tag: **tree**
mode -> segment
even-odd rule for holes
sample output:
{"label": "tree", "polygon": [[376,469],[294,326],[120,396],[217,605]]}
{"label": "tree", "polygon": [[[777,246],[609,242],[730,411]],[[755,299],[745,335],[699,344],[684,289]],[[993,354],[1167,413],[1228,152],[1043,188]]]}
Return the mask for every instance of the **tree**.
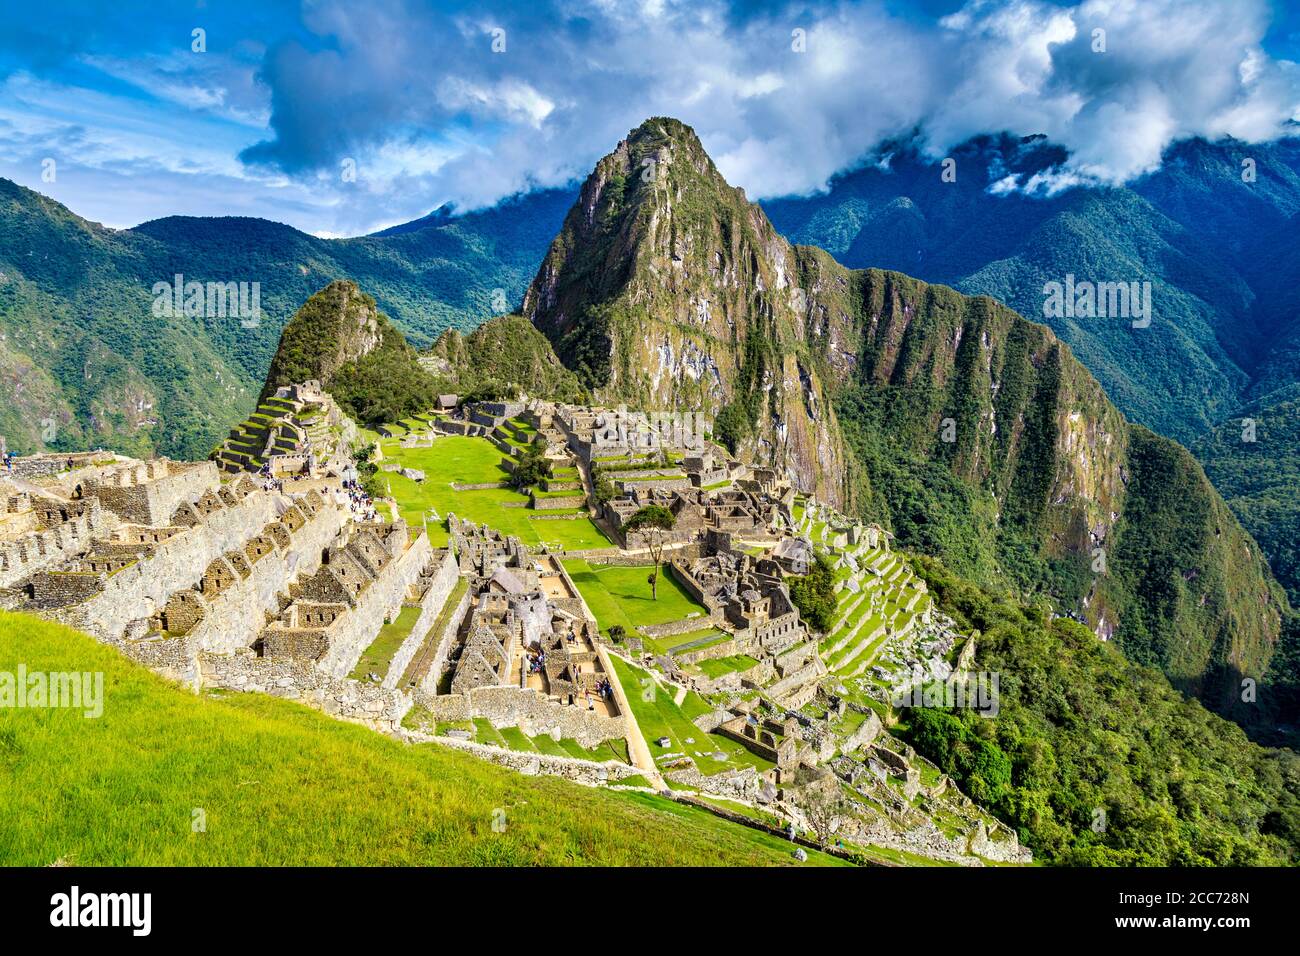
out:
{"label": "tree", "polygon": [[625,534],[639,533],[646,539],[654,564],[654,569],[648,580],[652,589],[652,599],[657,600],[657,583],[664,545],[675,525],[675,517],[672,512],[662,506],[652,504],[641,508],[625,521],[622,527]]}
{"label": "tree", "polygon": [[508,480],[509,485],[516,490],[521,491],[538,484],[549,474],[549,466],[544,456],[542,447],[539,442],[534,442],[524,451],[512,472]]}
{"label": "tree", "polygon": [[820,786],[807,788],[801,796],[799,804],[819,846],[827,848],[843,817],[849,814],[850,809],[836,781],[832,788]]}
{"label": "tree", "polygon": [[615,489],[612,482],[598,463],[593,461],[590,467],[590,476],[593,489],[593,499],[596,505],[603,505],[615,497]]}
{"label": "tree", "polygon": [[799,610],[802,618],[814,629],[825,632],[833,625],[836,616],[837,602],[834,587],[834,569],[829,560],[824,554],[817,552],[813,566],[806,575],[793,579],[789,586],[790,597]]}

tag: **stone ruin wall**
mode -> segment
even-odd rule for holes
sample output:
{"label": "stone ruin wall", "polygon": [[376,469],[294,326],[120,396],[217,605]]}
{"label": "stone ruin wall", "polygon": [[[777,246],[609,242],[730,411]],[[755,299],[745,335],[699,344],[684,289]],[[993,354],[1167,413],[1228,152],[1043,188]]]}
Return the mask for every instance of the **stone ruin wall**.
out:
{"label": "stone ruin wall", "polygon": [[[200,581],[211,563],[231,550],[241,549],[248,540],[277,518],[274,495],[252,492],[226,507],[212,512],[200,523],[172,536],[159,544],[153,554],[103,579],[103,588],[82,602],[53,610],[49,614],[60,622],[109,642],[122,638],[131,622],[149,618],[163,609],[171,595]],[[86,575],[60,575],[68,580]]]}
{"label": "stone ruin wall", "polygon": [[159,459],[151,462],[133,464],[106,469],[107,474],[89,476],[80,483],[83,496],[97,496],[104,508],[117,514],[129,522],[154,526],[165,524],[182,504],[196,500],[208,492],[216,492],[220,486],[219,474],[215,461],[179,464]]}
{"label": "stone ruin wall", "polygon": [[549,700],[536,689],[505,686],[475,688],[465,694],[431,696],[421,692],[416,693],[416,703],[428,710],[440,721],[466,720],[475,717],[485,718],[496,728],[517,726],[530,736],[546,734],[558,739],[576,739],[583,747],[593,747],[607,740],[625,738],[628,726],[622,716],[609,717],[597,712],[587,710],[580,704],[570,705]]}
{"label": "stone ruin wall", "polygon": [[467,587],[449,617],[442,634],[430,637],[437,640],[435,655],[419,686],[419,690],[430,697],[436,694],[453,645],[465,617],[474,601],[473,589]]}
{"label": "stone ruin wall", "polygon": [[280,594],[288,592],[290,584],[297,576],[314,574],[320,565],[323,551],[342,529],[347,520],[347,512],[327,503],[309,516],[304,524],[291,534],[289,541],[275,544],[275,551],[254,562],[247,577],[238,577],[229,587],[204,604],[202,617],[188,634],[194,649],[216,653],[232,653],[246,649],[265,625],[267,612],[277,612]]}
{"label": "stone ruin wall", "polygon": [[539,774],[558,777],[580,784],[592,786],[620,781],[643,773],[636,766],[615,761],[597,762],[575,758],[506,750],[452,738],[408,734],[412,739],[434,741],[441,745],[460,750],[528,776]]}
{"label": "stone ruin wall", "polygon": [[298,701],[336,718],[364,724],[380,732],[402,733],[401,722],[412,705],[412,697],[397,690],[385,689],[375,684],[325,674],[311,662],[292,658],[260,658],[249,652],[230,655],[199,654],[199,684],[205,687],[217,687],[246,692],[255,692]]}
{"label": "stone ruin wall", "polygon": [[353,670],[363,653],[379,632],[386,620],[399,611],[410,586],[417,581],[432,558],[432,549],[428,536],[421,532],[402,553],[396,556],[383,567],[378,576],[358,597],[355,606],[337,618],[328,628],[328,650],[317,664],[324,672],[336,678],[343,678]]}
{"label": "stone ruin wall", "polygon": [[98,499],[92,499],[84,512],[59,525],[40,531],[34,531],[14,540],[0,544],[0,588],[13,587],[35,573],[67,562],[89,549],[93,538],[104,535],[109,528],[110,518],[102,509]]}
{"label": "stone ruin wall", "polygon": [[454,553],[448,548],[440,552],[434,552],[435,574],[420,602],[421,612],[409,634],[393,657],[382,685],[386,690],[395,688],[417,652],[424,643],[458,580],[458,566]]}

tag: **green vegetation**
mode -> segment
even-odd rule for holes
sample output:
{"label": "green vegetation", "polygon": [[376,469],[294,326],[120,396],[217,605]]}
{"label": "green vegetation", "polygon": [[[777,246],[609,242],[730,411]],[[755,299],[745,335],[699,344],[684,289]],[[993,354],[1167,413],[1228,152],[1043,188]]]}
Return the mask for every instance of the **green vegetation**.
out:
{"label": "green vegetation", "polygon": [[[575,375],[561,364],[547,339],[526,319],[519,315],[504,315],[487,320],[466,337],[457,328],[448,328],[428,353],[438,369],[435,377],[440,391],[458,393],[470,401],[496,400],[523,390],[532,396],[573,403],[587,403],[588,396]],[[542,252],[539,248],[535,254],[540,261]]]}
{"label": "green vegetation", "polygon": [[434,381],[419,365],[414,351],[400,333],[376,307],[374,300],[351,281],[335,281],[308,299],[285,327],[268,372],[263,397],[272,393],[278,386],[316,379],[355,420],[369,424],[396,421],[432,408],[437,394]]}
{"label": "green vegetation", "polygon": [[547,476],[548,468],[543,446],[535,442],[527,445],[518,458],[516,464],[507,481],[512,488],[522,492],[537,485]]}
{"label": "green vegetation", "polygon": [[[104,672],[104,716],[92,720],[71,709],[0,709],[0,845],[11,865],[44,866],[56,861],[85,866],[156,865],[730,865],[793,864],[786,842],[654,795],[582,788],[551,777],[527,777],[437,745],[410,746],[290,702],[259,694],[195,694],[165,681],[87,636],[23,615],[0,613],[0,670]],[[493,830],[494,812],[505,808],[505,831]],[[820,854],[810,854],[810,863],[839,863]],[[203,812],[204,829],[195,833],[196,809]]]}
{"label": "green vegetation", "polygon": [[[624,764],[630,764],[627,743],[622,739],[611,739],[588,749],[571,737],[557,740],[545,734],[530,736],[518,727],[494,728],[486,718],[477,717],[470,720],[468,729],[473,731],[476,742],[522,752],[533,752],[598,762],[613,761]],[[438,733],[452,728],[452,724],[438,724]]]}
{"label": "green vegetation", "polygon": [[665,594],[655,599],[647,593],[647,572],[652,570],[650,566],[594,565],[578,558],[562,562],[597,621],[599,628],[606,633],[614,625],[623,626],[625,634],[637,634],[639,626],[660,624],[696,615],[707,618],[707,609],[695,601],[672,575],[664,576]]}
{"label": "green vegetation", "polygon": [[837,605],[834,568],[826,555],[817,551],[814,564],[808,574],[792,579],[789,586],[791,599],[799,610],[802,618],[814,629],[824,632],[828,631],[835,621]]}
{"label": "green vegetation", "polygon": [[747,655],[739,654],[700,661],[695,665],[711,679],[715,679],[729,673],[746,671],[758,664],[758,660]]}
{"label": "green vegetation", "polygon": [[372,671],[382,680],[389,670],[393,657],[411,632],[421,614],[421,607],[414,605],[404,605],[395,619],[384,624],[373,642],[362,654],[350,677],[359,680],[366,680]]}
{"label": "green vegetation", "polygon": [[1290,595],[1291,603],[1300,607],[1300,400],[1291,399],[1270,406],[1250,408],[1206,434],[1192,448],[1213,483],[1268,557],[1270,566]]}
{"label": "green vegetation", "polygon": [[959,579],[935,559],[917,558],[917,567],[942,607],[964,630],[979,629],[979,669],[999,674],[999,712],[995,718],[980,717],[973,710],[904,710],[896,731],[958,781],[962,789],[1018,829],[1021,838],[1044,862],[1085,865],[1244,865],[1294,863],[1300,858],[1300,760],[1290,750],[1268,750],[1250,742],[1240,728],[1179,694],[1159,672],[1127,661],[1113,645],[1098,641],[1089,630],[1065,618],[1047,621],[1040,612]]}

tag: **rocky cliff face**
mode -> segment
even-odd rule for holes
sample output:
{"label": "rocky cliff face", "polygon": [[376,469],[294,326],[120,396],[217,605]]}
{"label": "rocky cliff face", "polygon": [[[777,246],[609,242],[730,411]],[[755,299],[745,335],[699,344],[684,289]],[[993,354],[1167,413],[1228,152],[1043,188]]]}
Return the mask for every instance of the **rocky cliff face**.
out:
{"label": "rocky cliff face", "polygon": [[651,119],[629,135],[590,175],[525,297],[524,311],[601,401],[705,411],[715,415],[715,434],[788,472],[799,487],[893,527],[905,547],[938,552],[968,575],[1050,595],[1059,608],[1080,612],[1101,637],[1116,640],[1132,658],[1164,669],[1179,685],[1226,711],[1241,676],[1262,679],[1290,608],[1254,544],[1183,448],[1127,422],[1054,332],[985,297],[972,298],[892,272],[846,269],[821,250],[792,246],[777,234],[763,213],[723,180],[690,129],[671,119]]}
{"label": "rocky cliff face", "polygon": [[798,487],[842,505],[847,499],[844,450],[819,365],[806,342],[800,289],[791,281],[798,261],[794,249],[777,234],[760,209],[724,182],[692,131],[675,120],[653,118],[596,165],[526,295],[523,313],[550,338],[561,358],[604,403],[626,402],[634,407],[699,411],[713,417],[732,446],[789,474]]}
{"label": "rocky cliff face", "polygon": [[[992,299],[966,296],[895,273],[869,270],[851,274],[854,303],[811,323],[809,337],[820,341],[857,450],[872,458],[863,475],[862,505],[900,529],[950,519],[989,556],[993,577],[1004,576],[1023,589],[1046,591],[1063,609],[1078,609],[1100,637],[1116,640],[1130,658],[1162,669],[1176,684],[1222,710],[1232,710],[1242,676],[1262,681],[1290,608],[1254,541],[1242,529],[1189,453],[1176,443],[1125,421],[1095,380],[1049,328],[1027,321]],[[933,482],[936,468],[956,479],[962,493],[949,496],[931,514],[909,515],[908,482]],[[808,257],[801,281],[815,289],[842,280],[842,270],[822,254]]]}

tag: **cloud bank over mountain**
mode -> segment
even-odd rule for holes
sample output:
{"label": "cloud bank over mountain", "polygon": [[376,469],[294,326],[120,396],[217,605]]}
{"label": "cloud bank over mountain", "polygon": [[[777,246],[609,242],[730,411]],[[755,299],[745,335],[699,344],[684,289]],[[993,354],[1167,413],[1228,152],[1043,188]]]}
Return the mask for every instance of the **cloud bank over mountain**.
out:
{"label": "cloud bank over mountain", "polygon": [[[834,173],[859,163],[884,140],[914,135],[935,158],[976,133],[1042,133],[1070,150],[1071,160],[1046,178],[999,187],[1051,191],[1074,183],[1120,183],[1155,168],[1169,143],[1194,136],[1262,141],[1296,133],[1300,112],[1300,78],[1290,32],[1278,37],[1280,14],[1265,0],[1091,0],[1076,4],[1029,0],[912,3],[846,0],[831,4],[727,2],[723,0],[544,0],[526,5],[375,0],[365,5],[321,0],[279,20],[213,25],[204,56],[168,54],[150,30],[139,41],[156,47],[128,63],[119,52],[51,52],[58,63],[74,56],[80,71],[62,82],[89,82],[102,97],[141,91],[189,123],[202,116],[222,134],[195,145],[195,175],[215,177],[286,208],[284,218],[317,232],[352,233],[411,218],[444,200],[472,209],[521,191],[567,183],[648,115],[674,115],[695,127],[725,176],[756,198],[818,191]],[[37,98],[31,71],[18,67],[0,83],[0,118],[24,144],[41,133],[29,119]],[[95,161],[104,173],[123,163],[149,164],[142,121],[96,139]],[[178,20],[168,43],[190,34]],[[0,172],[17,160],[0,152]],[[83,134],[92,121],[69,118]]]}

